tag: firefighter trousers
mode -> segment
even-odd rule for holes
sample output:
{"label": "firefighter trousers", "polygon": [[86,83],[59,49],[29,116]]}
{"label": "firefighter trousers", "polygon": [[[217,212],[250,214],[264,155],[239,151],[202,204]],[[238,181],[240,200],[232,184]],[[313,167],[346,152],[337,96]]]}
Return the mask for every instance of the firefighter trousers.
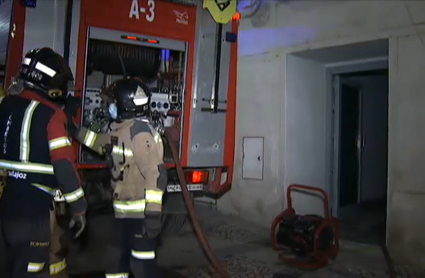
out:
{"label": "firefighter trousers", "polygon": [[108,265],[106,271],[106,278],[156,278],[160,277],[159,268],[158,270],[155,254],[157,243],[157,239],[144,237],[144,223],[143,219],[115,219],[113,243],[112,244],[108,254],[110,263]]}
{"label": "firefighter trousers", "polygon": [[66,268],[66,263],[65,259],[57,254],[62,250],[61,249],[60,239],[64,232],[57,222],[55,207],[50,210],[50,224],[51,240],[51,244],[49,252],[50,272],[51,277],[58,278],[68,278],[68,276],[65,272]]}
{"label": "firefighter trousers", "polygon": [[43,278],[47,277],[62,278],[69,278],[64,272],[66,265],[64,258],[60,258],[56,254],[60,249],[59,239],[62,233],[62,231],[55,221],[56,217],[53,208],[39,214],[35,217],[11,217],[0,214],[0,253],[0,257],[5,258],[4,267],[0,271],[0,278]]}

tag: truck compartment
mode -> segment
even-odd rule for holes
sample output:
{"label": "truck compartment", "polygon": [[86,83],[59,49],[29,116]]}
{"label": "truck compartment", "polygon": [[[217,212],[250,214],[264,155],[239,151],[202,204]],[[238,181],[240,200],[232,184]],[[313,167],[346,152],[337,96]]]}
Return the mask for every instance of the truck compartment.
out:
{"label": "truck compartment", "polygon": [[[186,43],[178,42],[180,46],[178,50],[163,46],[160,39],[145,37],[141,35],[127,35],[123,33],[115,40],[104,40],[97,38],[88,38],[86,56],[86,66],[85,71],[83,108],[81,112],[81,124],[95,132],[107,132],[110,123],[107,108],[100,97],[101,91],[118,79],[125,77],[138,77],[143,79],[151,90],[151,100],[150,104],[152,121],[157,130],[162,131],[169,128],[173,129],[175,142],[168,142],[163,137],[165,164],[173,164],[169,147],[169,143],[176,144],[177,148],[181,153],[181,145],[184,99],[185,78],[186,74]],[[80,146],[79,161],[82,164],[104,164],[103,158],[84,146]],[[117,33],[117,31],[108,31],[112,33]],[[172,45],[169,41],[167,40],[168,45]]]}
{"label": "truck compartment", "polygon": [[87,62],[87,73],[91,75],[92,71],[98,71],[106,75],[113,75],[123,76],[124,74],[122,63],[123,62],[125,66],[125,73],[129,76],[136,76],[151,80],[156,78],[160,68],[161,58],[161,49],[152,48],[134,45],[91,39],[89,43]]}

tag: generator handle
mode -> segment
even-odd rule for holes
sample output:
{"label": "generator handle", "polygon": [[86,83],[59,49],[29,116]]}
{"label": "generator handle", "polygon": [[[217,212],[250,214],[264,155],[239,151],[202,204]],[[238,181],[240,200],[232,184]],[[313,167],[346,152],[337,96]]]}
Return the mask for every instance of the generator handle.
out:
{"label": "generator handle", "polygon": [[292,199],[291,194],[294,189],[298,189],[306,191],[311,191],[320,193],[322,195],[324,203],[324,214],[326,219],[330,219],[329,210],[329,201],[327,193],[323,190],[319,188],[304,185],[292,184],[287,189],[287,203],[288,209],[293,209],[292,203]]}

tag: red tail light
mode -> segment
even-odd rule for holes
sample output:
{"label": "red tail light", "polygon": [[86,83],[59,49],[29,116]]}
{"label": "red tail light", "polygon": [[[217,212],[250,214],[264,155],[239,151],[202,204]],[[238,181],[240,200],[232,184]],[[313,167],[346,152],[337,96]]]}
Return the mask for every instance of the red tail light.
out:
{"label": "red tail light", "polygon": [[157,40],[151,39],[147,39],[146,42],[154,44],[158,44],[160,42]]}
{"label": "red tail light", "polygon": [[192,184],[206,184],[208,183],[209,175],[209,171],[186,171],[185,174],[186,182]]}
{"label": "red tail light", "polygon": [[140,39],[134,36],[125,36],[122,38],[130,40],[137,41]]}

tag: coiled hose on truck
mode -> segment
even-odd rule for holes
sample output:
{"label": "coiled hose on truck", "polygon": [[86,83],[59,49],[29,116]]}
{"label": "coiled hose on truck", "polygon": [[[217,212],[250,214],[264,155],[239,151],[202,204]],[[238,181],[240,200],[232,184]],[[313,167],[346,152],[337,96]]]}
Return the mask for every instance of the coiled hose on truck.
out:
{"label": "coiled hose on truck", "polygon": [[[196,236],[209,260],[212,265],[217,273],[221,278],[230,278],[229,274],[219,262],[217,258],[213,252],[205,235],[203,231],[200,226],[199,220],[196,214],[192,199],[188,189],[187,188],[187,184],[185,179],[184,172],[180,163],[178,152],[176,148],[175,144],[169,144],[171,152],[172,157],[174,161],[181,187],[184,200],[186,204],[188,211]],[[173,137],[170,130],[166,130],[164,134],[168,142],[173,142]]]}

